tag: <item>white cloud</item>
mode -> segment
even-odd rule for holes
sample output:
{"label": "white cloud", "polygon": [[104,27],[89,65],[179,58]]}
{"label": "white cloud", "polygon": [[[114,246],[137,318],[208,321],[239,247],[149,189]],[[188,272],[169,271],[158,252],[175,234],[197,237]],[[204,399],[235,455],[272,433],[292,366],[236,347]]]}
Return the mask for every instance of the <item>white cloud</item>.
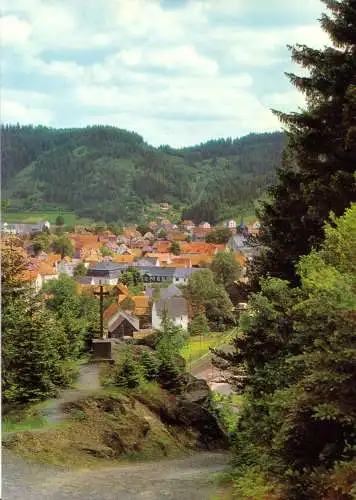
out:
{"label": "white cloud", "polygon": [[29,23],[20,19],[13,15],[5,16],[0,19],[0,35],[2,44],[7,45],[16,46],[25,44],[28,40],[32,30]]}
{"label": "white cloud", "polygon": [[299,108],[303,108],[306,102],[303,94],[294,89],[284,92],[278,92],[270,94],[263,96],[262,101],[264,104],[270,108],[276,109],[287,112],[294,110],[295,111]]}
{"label": "white cloud", "polygon": [[[63,126],[73,123],[109,123],[136,130],[151,142],[179,145],[202,141],[209,137],[232,135],[279,128],[278,120],[269,111],[270,107],[292,110],[302,103],[300,94],[288,88],[286,80],[275,65],[283,62],[290,67],[290,57],[284,46],[298,42],[320,47],[328,40],[315,21],[322,8],[319,0],[304,0],[303,21],[293,25],[293,16],[299,15],[297,2],[287,5],[284,0],[269,0],[268,7],[246,0],[190,0],[173,10],[165,10],[159,0],[106,0],[102,3],[92,0],[3,0],[2,38],[6,48],[16,52],[15,59],[5,53],[4,64],[7,73],[16,72],[17,83],[25,87],[26,79],[31,79],[31,89],[37,80],[53,99],[44,94],[18,93],[3,95],[3,114],[6,120],[23,122],[27,120]],[[264,76],[277,83],[273,92],[263,90]],[[270,15],[265,26],[261,26],[261,13],[265,9]],[[260,18],[258,28],[253,23],[256,12]],[[24,78],[17,78],[21,70]],[[283,25],[283,15],[288,22]]]}
{"label": "white cloud", "polygon": [[48,109],[41,107],[26,106],[20,102],[10,100],[2,99],[0,104],[1,114],[1,120],[2,122],[26,124],[38,124],[49,125],[51,122],[53,117],[52,112]]}

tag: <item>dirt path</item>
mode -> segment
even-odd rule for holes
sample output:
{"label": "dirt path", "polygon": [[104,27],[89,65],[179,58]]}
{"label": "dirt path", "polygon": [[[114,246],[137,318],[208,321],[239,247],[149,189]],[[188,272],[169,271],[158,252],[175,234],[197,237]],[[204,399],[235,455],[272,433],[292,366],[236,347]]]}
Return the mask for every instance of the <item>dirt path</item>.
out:
{"label": "dirt path", "polygon": [[67,389],[62,391],[57,399],[50,401],[48,405],[40,411],[41,416],[45,418],[49,424],[56,424],[65,419],[65,415],[61,408],[62,404],[76,400],[81,396],[92,391],[100,388],[100,382],[99,377],[100,367],[100,363],[89,363],[91,364],[81,365],[78,379],[74,388],[72,389]]}
{"label": "dirt path", "polygon": [[73,471],[25,462],[22,458],[15,456],[4,450],[3,455],[2,486],[2,500],[9,500],[149,500],[211,500],[218,491],[212,481],[214,473],[225,470],[230,455],[222,453],[202,453],[188,458],[129,465]]}
{"label": "dirt path", "polygon": [[[204,453],[181,459],[141,463],[111,467],[94,468],[83,470],[70,470],[26,461],[3,448],[2,453],[2,500],[152,500],[212,500],[218,492],[212,481],[214,473],[222,471],[227,467],[229,455],[225,453]],[[61,409],[62,404],[73,400],[100,387],[99,374],[100,364],[88,364],[81,367],[79,377],[75,388],[63,391],[58,399],[54,400],[43,411],[43,416],[51,423],[57,423],[66,418]]]}

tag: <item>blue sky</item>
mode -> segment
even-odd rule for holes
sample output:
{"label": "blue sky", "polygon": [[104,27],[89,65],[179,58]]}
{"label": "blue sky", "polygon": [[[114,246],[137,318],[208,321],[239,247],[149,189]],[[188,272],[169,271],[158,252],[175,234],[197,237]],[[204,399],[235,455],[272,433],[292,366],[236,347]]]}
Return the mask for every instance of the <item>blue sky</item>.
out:
{"label": "blue sky", "polygon": [[1,117],[3,122],[41,124],[56,127],[73,127],[94,124],[108,124],[138,132],[152,145],[167,144],[174,146],[194,144],[216,137],[241,136],[249,133],[275,130],[281,127],[269,109],[295,110],[303,104],[303,97],[291,86],[283,71],[302,71],[292,64],[286,45],[298,42],[319,48],[327,44],[328,40],[317,21],[324,7],[319,0],[288,1],[279,0],[101,0],[2,0],[2,16],[0,29],[3,39]]}

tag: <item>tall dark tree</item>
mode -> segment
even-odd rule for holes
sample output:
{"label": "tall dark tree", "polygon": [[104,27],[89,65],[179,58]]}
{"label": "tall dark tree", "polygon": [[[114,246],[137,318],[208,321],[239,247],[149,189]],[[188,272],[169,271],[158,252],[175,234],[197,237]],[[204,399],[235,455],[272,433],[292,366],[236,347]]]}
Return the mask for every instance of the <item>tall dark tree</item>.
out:
{"label": "tall dark tree", "polygon": [[328,14],[322,14],[321,24],[332,40],[332,46],[317,50],[299,44],[291,48],[293,60],[309,71],[308,75],[303,77],[288,73],[289,80],[306,96],[306,107],[299,112],[289,113],[275,112],[286,127],[289,140],[278,176],[278,182],[270,191],[271,199],[263,203],[259,215],[262,222],[261,253],[252,272],[253,281],[256,286],[258,276],[271,276],[287,279],[296,285],[297,281],[294,267],[299,257],[308,253],[312,247],[318,247],[322,241],[324,221],[328,219],[331,210],[339,217],[351,202],[356,200],[356,188],[354,176],[356,163],[356,0],[323,0],[328,9]]}

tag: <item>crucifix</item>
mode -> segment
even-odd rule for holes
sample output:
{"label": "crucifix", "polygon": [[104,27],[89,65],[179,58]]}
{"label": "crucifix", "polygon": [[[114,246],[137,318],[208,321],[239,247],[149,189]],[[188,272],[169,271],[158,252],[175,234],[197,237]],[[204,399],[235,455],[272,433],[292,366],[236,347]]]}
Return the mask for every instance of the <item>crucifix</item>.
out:
{"label": "crucifix", "polygon": [[104,338],[104,320],[103,316],[104,310],[104,296],[110,295],[109,294],[109,292],[104,292],[104,288],[100,280],[100,288],[98,293],[94,291],[94,295],[99,296],[100,300],[100,326],[101,338]]}

